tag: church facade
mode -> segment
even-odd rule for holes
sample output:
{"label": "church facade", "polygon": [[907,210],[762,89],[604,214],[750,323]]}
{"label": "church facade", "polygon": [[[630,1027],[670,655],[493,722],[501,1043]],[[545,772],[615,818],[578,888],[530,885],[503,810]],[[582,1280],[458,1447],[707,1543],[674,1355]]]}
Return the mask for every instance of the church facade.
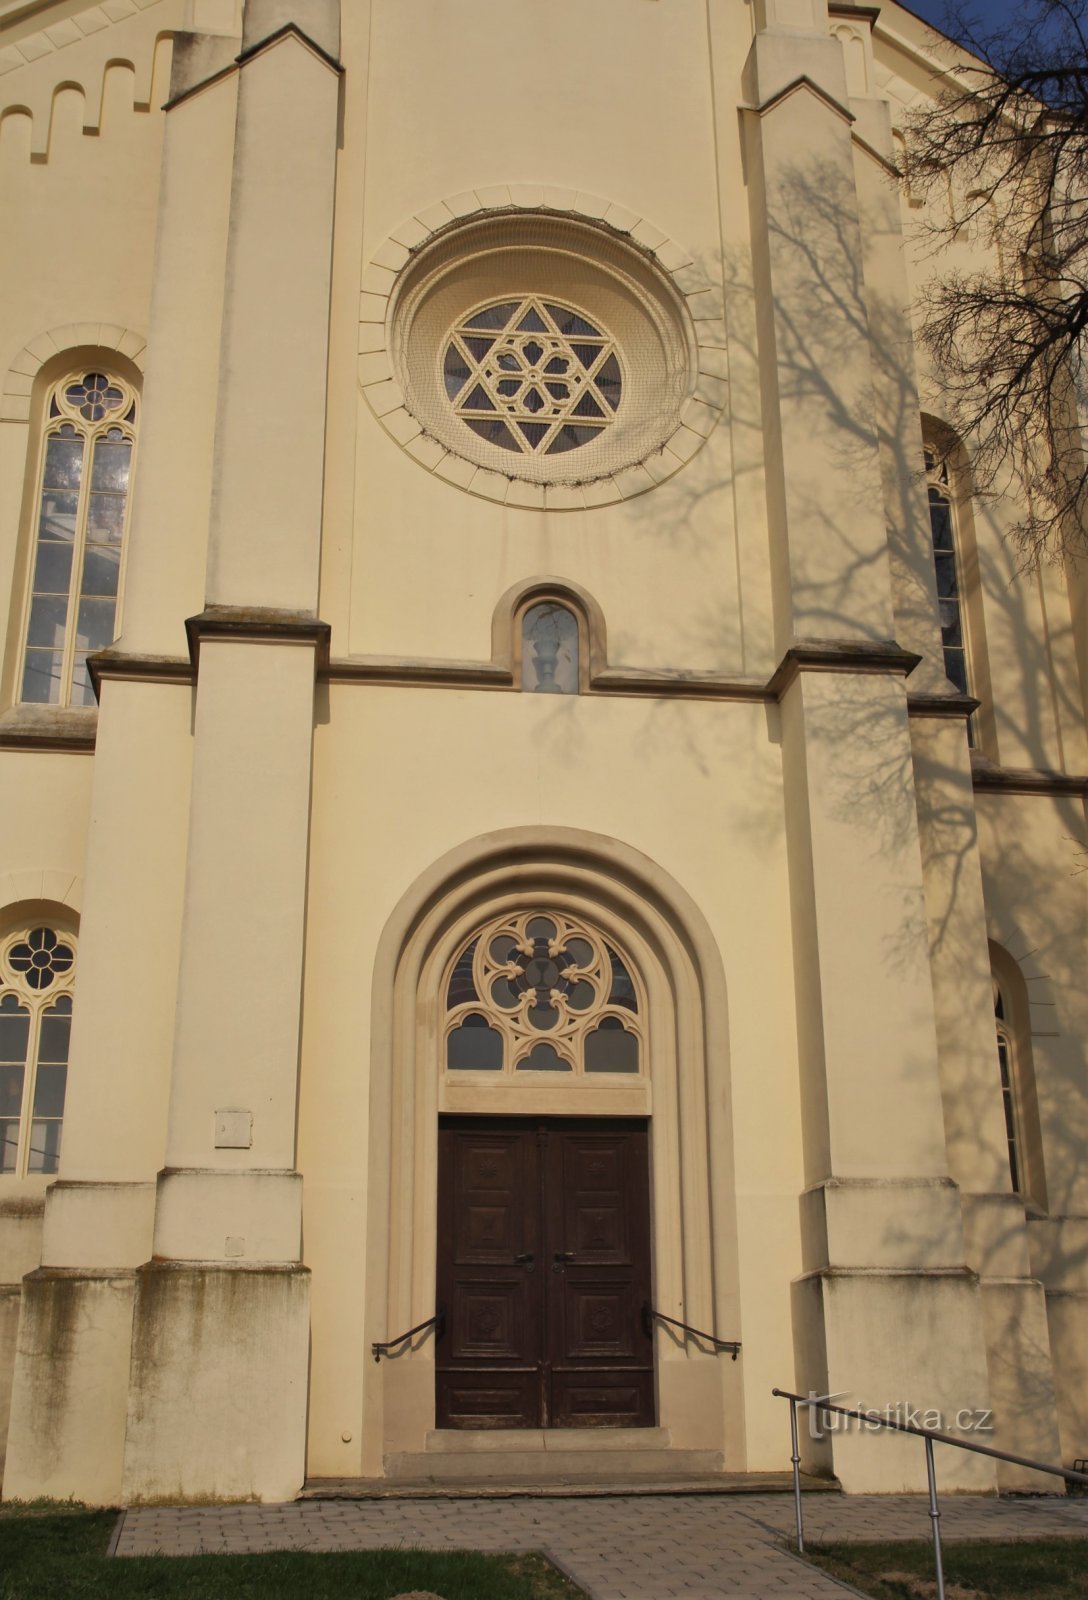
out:
{"label": "church facade", "polygon": [[[774,1385],[895,1414],[910,1407],[979,1442],[1060,1465],[1088,1455],[1088,1080],[1084,1058],[1088,641],[1084,574],[1020,574],[1008,540],[1017,492],[983,503],[913,336],[912,309],[934,263],[916,243],[921,206],[895,179],[903,116],[933,91],[935,37],[902,6],[787,0],[0,0],[0,629],[0,1426],[6,1495],[99,1503],[293,1497],[307,1479],[449,1482],[708,1477],[789,1467],[788,1415]],[[803,1463],[855,1492],[922,1487],[926,1462],[915,1440],[805,1429]],[[946,1451],[945,1487],[1044,1487],[1029,1470]]]}

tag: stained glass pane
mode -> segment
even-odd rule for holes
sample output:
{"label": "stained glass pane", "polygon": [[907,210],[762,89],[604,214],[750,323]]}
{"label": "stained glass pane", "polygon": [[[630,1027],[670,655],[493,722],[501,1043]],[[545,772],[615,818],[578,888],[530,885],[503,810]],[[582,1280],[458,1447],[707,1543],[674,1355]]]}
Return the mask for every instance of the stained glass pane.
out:
{"label": "stained glass pane", "polygon": [[499,420],[480,420],[476,421],[466,419],[468,427],[489,442],[507,450],[518,451],[519,447],[504,423]]}
{"label": "stained glass pane", "polygon": [[34,594],[49,594],[67,596],[69,588],[72,562],[72,548],[70,544],[52,543],[39,540],[37,547],[33,583]]}
{"label": "stained glass pane", "polygon": [[67,598],[35,597],[32,601],[28,631],[28,643],[33,646],[54,647],[63,647],[68,611]]}
{"label": "stained glass pane", "polygon": [[55,1174],[59,1168],[62,1123],[58,1120],[54,1121],[41,1121],[35,1120],[32,1124],[27,1169],[29,1173],[44,1174]]}
{"label": "stained glass pane", "polygon": [[[29,1036],[29,1012],[21,1006],[14,995],[8,994],[0,1004],[0,1063],[8,1065],[25,1063]],[[0,1101],[0,1113],[4,1109]]]}
{"label": "stained glass pane", "polygon": [[36,649],[28,649],[26,653],[20,699],[26,703],[53,704],[59,703],[63,661],[62,652]]}
{"label": "stained glass pane", "polygon": [[123,535],[125,511],[125,496],[117,494],[93,493],[89,498],[87,529],[87,538],[96,543],[120,544]]}
{"label": "stained glass pane", "polygon": [[538,1004],[530,1007],[528,1011],[528,1020],[533,1027],[541,1031],[546,1031],[556,1026],[559,1020],[559,1011],[551,1005]]}
{"label": "stained glass pane", "polygon": [[35,1076],[33,1100],[33,1114],[37,1117],[60,1118],[63,1114],[66,1084],[67,1065],[39,1065]]}
{"label": "stained glass pane", "polygon": [[624,963],[615,951],[607,946],[612,973],[612,983],[608,1001],[609,1005],[622,1007],[637,1013],[637,1000],[633,981]]}
{"label": "stained glass pane", "polygon": [[491,997],[495,1004],[504,1009],[512,1009],[517,1006],[519,998],[518,992],[507,977],[498,977],[491,983]]}
{"label": "stained glass pane", "polygon": [[51,489],[78,489],[81,479],[85,441],[69,427],[65,436],[53,436],[48,440],[43,481],[44,487]]}
{"label": "stained glass pane", "polygon": [[24,1077],[24,1065],[5,1064],[0,1066],[0,1117],[17,1120],[21,1109]]}
{"label": "stained glass pane", "polygon": [[452,1010],[456,1005],[479,1000],[473,977],[473,963],[477,941],[473,941],[460,956],[451,975],[447,996],[447,1007]]}
{"label": "stained glass pane", "polygon": [[525,611],[522,626],[522,688],[531,692],[577,694],[579,689],[579,637],[577,620],[570,610],[555,602],[544,602]]}
{"label": "stained glass pane", "polygon": [[113,642],[116,600],[89,598],[80,600],[78,609],[77,632],[77,644],[80,649],[91,651],[104,648]]}
{"label": "stained glass pane", "polygon": [[638,1073],[639,1069],[639,1041],[635,1035],[625,1030],[618,1018],[606,1017],[597,1028],[586,1037],[584,1059],[586,1072]]}
{"label": "stained glass pane", "polygon": [[475,314],[464,326],[474,329],[491,329],[498,330],[506,327],[517,308],[518,302],[510,302],[491,306]]}
{"label": "stained glass pane", "polygon": [[[69,1014],[58,1014],[56,1008],[52,1008],[43,1015],[40,1031],[38,1054],[39,1063],[66,1064],[68,1059],[71,1018]],[[36,1109],[41,1109],[35,1100]]]}
{"label": "stained glass pane", "polygon": [[518,950],[517,940],[509,935],[502,935],[492,941],[489,950],[490,959],[499,965],[511,960]]}
{"label": "stained glass pane", "polygon": [[0,1118],[0,1173],[14,1173],[16,1168],[19,1132],[19,1121]]}
{"label": "stained glass pane", "polygon": [[120,550],[115,547],[89,546],[85,552],[82,585],[82,595],[110,597],[116,596],[118,589],[120,562]]}
{"label": "stained glass pane", "polygon": [[46,489],[42,496],[39,524],[39,540],[71,541],[74,537],[78,506],[78,495]]}
{"label": "stained glass pane", "polygon": [[526,931],[529,939],[535,941],[541,940],[549,943],[555,939],[557,934],[556,926],[550,918],[542,917],[535,917],[529,921]]}
{"label": "stained glass pane", "polygon": [[557,1071],[568,1072],[572,1071],[570,1064],[562,1058],[551,1044],[542,1042],[535,1046],[527,1057],[518,1062],[518,1070],[539,1071]]}
{"label": "stained glass pane", "polygon": [[584,968],[589,966],[593,959],[593,952],[592,947],[587,940],[577,937],[567,939],[565,947],[569,963],[576,968]]}
{"label": "stained glass pane", "polygon": [[501,1033],[489,1026],[483,1016],[471,1015],[447,1037],[447,1066],[451,1070],[501,1071],[503,1063],[503,1041]]}
{"label": "stained glass pane", "polygon": [[127,491],[132,445],[119,434],[116,439],[108,436],[95,442],[91,484],[92,491]]}

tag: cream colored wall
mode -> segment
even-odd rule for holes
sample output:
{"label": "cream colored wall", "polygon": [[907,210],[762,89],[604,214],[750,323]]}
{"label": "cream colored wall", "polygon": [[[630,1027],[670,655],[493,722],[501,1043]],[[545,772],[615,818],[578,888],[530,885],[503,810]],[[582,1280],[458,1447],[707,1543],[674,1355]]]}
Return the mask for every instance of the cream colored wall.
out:
{"label": "cream colored wall", "polygon": [[152,260],[156,234],[163,118],[157,108],[166,97],[171,46],[158,30],[185,21],[186,0],[162,0],[156,5],[118,23],[70,40],[63,26],[53,39],[16,25],[0,33],[5,72],[0,79],[0,269],[0,367],[5,395],[0,432],[0,656],[7,662],[6,703],[22,621],[26,567],[20,556],[21,517],[31,518],[37,441],[27,423],[28,402],[38,367],[71,346],[122,348],[131,356],[141,348],[131,331],[147,329]]}
{"label": "cream colored wall", "polygon": [[299,1165],[304,1175],[304,1258],[314,1273],[309,1472],[315,1476],[359,1473],[363,1385],[375,1372],[359,1334],[374,1297],[383,1301],[387,1286],[368,1274],[365,1256],[369,1056],[374,1007],[389,1006],[390,996],[371,992],[376,947],[385,922],[410,884],[451,848],[496,829],[542,824],[608,835],[647,855],[693,895],[719,941],[728,994],[730,1071],[732,1078],[743,1329],[722,1330],[746,1341],[743,1373],[749,1466],[770,1466],[781,1458],[782,1420],[767,1394],[792,1368],[787,1285],[800,1264],[796,1197],[802,1185],[796,1088],[796,1056],[776,716],[759,705],[644,704],[635,701],[332,686],[316,733],[314,799],[299,1123]]}
{"label": "cream colored wall", "polygon": [[[546,572],[568,576],[591,591],[607,613],[612,664],[764,672],[774,665],[764,647],[743,634],[734,505],[736,489],[731,435],[721,427],[689,466],[653,493],[616,506],[555,516],[496,507],[436,479],[391,442],[371,415],[337,349],[336,323],[357,317],[360,275],[389,233],[413,213],[425,214],[447,196],[511,183],[517,201],[531,205],[546,186],[605,197],[635,211],[682,244],[714,281],[722,277],[722,253],[712,96],[704,6],[691,0],[663,7],[608,0],[591,8],[566,0],[543,13],[528,0],[512,0],[499,19],[490,0],[458,5],[379,0],[344,8],[342,55],[347,67],[344,145],[340,157],[334,291],[329,492],[320,613],[333,625],[333,652],[486,658],[494,602],[514,580]],[[497,112],[512,73],[517,81],[517,112],[504,119],[501,141],[484,135],[466,109],[465,86],[484,83]],[[742,7],[733,21],[733,95],[750,28]],[[729,117],[730,164],[739,166],[738,120]],[[359,418],[351,438],[340,405]],[[666,561],[671,582],[659,583]]]}

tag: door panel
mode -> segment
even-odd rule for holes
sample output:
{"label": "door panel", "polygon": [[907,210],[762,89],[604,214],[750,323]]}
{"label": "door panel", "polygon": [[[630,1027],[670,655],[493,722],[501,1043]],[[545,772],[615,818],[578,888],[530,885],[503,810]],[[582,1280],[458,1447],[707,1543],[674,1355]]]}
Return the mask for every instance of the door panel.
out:
{"label": "door panel", "polygon": [[542,1316],[539,1221],[539,1151],[535,1128],[525,1123],[440,1124],[439,1158],[437,1303],[446,1307],[446,1332],[437,1345],[436,1421],[439,1427],[523,1427],[537,1425],[541,1368]]}
{"label": "door panel", "polygon": [[437,1346],[436,1414],[438,1427],[653,1426],[654,1417],[652,1340],[643,1323],[642,1306],[650,1300],[648,1137],[645,1121],[566,1119],[479,1119],[450,1117],[440,1122],[438,1303],[446,1307],[446,1329]]}
{"label": "door panel", "polygon": [[550,1265],[548,1296],[550,1415],[562,1426],[652,1426],[654,1418],[653,1343],[643,1324],[642,1308],[651,1298],[649,1260],[648,1136],[645,1123],[593,1122],[554,1125],[548,1137],[544,1243]]}

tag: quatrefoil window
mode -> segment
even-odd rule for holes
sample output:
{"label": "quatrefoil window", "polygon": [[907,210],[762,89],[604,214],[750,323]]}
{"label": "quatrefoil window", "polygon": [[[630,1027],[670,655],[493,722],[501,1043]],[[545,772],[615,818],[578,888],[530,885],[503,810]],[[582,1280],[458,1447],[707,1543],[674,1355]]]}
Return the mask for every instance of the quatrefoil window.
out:
{"label": "quatrefoil window", "polygon": [[598,325],[576,309],[533,296],[493,303],[476,309],[456,325],[446,344],[443,360],[443,384],[455,411],[469,429],[493,445],[514,453],[558,455],[594,442],[612,422],[622,400],[623,377],[614,339]]}
{"label": "quatrefoil window", "polygon": [[55,932],[48,927],[36,927],[28,933],[26,939],[13,945],[8,953],[8,961],[12,971],[19,975],[31,990],[39,991],[51,986],[55,978],[65,976],[71,971],[74,961],[74,951],[70,946],[59,940]]}
{"label": "quatrefoil window", "polygon": [[464,945],[447,981],[446,1067],[456,1071],[541,1071],[583,1074],[640,1072],[642,1025],[636,984],[624,957],[593,928],[566,915],[550,912],[526,912],[491,923]]}

